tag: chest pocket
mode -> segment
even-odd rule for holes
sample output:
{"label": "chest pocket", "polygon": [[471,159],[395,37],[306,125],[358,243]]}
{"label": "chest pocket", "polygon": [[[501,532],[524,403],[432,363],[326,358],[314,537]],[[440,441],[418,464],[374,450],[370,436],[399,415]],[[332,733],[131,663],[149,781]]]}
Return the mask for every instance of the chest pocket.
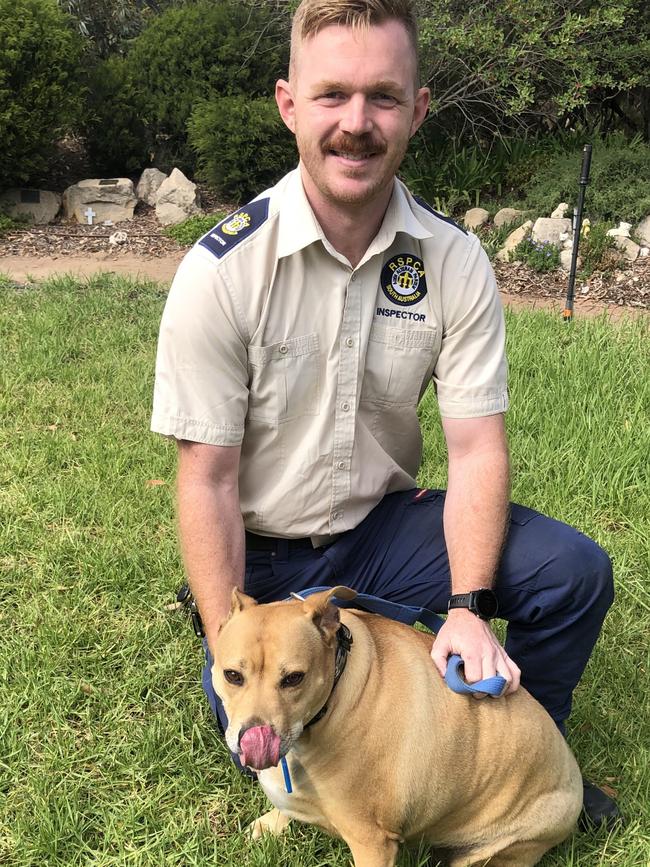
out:
{"label": "chest pocket", "polygon": [[320,401],[319,337],[314,333],[265,346],[248,346],[249,372],[249,396],[248,417],[262,421],[276,423],[307,415],[318,414]]}
{"label": "chest pocket", "polygon": [[436,332],[435,328],[421,329],[404,329],[375,324],[370,331],[361,397],[361,403],[368,403],[395,406],[412,406],[417,404],[427,370],[433,365],[436,342]]}

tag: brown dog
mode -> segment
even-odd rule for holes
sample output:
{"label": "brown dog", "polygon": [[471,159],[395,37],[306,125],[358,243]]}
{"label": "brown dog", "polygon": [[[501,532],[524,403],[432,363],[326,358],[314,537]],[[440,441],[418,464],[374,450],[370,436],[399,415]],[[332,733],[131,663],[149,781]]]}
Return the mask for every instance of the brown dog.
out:
{"label": "brown dog", "polygon": [[[431,636],[379,616],[335,607],[330,598],[354,599],[354,590],[338,586],[305,599],[260,605],[235,589],[231,611],[216,641],[212,680],[228,714],[227,744],[247,765],[258,770],[261,784],[275,808],[253,823],[254,837],[265,831],[280,833],[292,818],[316,825],[346,841],[353,854],[355,867],[394,867],[400,842],[429,842],[451,867],[478,865],[524,867],[537,863],[545,851],[569,835],[582,805],[581,776],[574,757],[548,714],[523,688],[503,699],[478,701],[454,693],[443,683],[430,658]],[[279,761],[286,756],[294,792],[288,794]]]}

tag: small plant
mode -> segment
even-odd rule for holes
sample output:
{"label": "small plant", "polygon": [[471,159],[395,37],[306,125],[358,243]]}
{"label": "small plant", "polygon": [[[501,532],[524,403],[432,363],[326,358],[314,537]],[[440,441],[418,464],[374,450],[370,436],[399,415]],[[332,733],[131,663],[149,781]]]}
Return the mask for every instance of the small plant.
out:
{"label": "small plant", "polygon": [[23,228],[30,222],[26,217],[13,218],[3,213],[0,213],[0,236],[8,232]]}
{"label": "small plant", "polygon": [[510,255],[511,261],[516,260],[523,262],[537,272],[546,272],[554,270],[558,268],[560,264],[560,257],[558,248],[552,242],[538,241],[527,238],[520,242]]}
{"label": "small plant", "polygon": [[498,227],[491,222],[479,228],[474,232],[478,237],[490,260],[494,259],[497,253],[503,247],[507,237],[525,221],[523,217],[516,222],[504,224]]}
{"label": "small plant", "polygon": [[210,214],[193,216],[180,223],[168,227],[164,230],[164,234],[175,240],[180,244],[185,246],[189,246],[193,244],[201,237],[205,234],[228,214],[224,211],[220,211]]}
{"label": "small plant", "polygon": [[597,271],[609,272],[619,264],[621,257],[613,237],[607,235],[607,224],[600,223],[590,227],[588,232],[584,233],[580,243],[579,254],[582,259],[581,275],[587,278]]}

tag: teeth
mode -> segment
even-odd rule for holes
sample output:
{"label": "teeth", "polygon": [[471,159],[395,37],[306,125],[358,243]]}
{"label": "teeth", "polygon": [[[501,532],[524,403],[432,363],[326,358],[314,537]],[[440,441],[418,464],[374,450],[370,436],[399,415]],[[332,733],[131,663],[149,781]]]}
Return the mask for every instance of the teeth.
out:
{"label": "teeth", "polygon": [[364,159],[368,158],[369,154],[351,154],[340,152],[339,151],[338,155],[343,158],[354,161],[360,161]]}

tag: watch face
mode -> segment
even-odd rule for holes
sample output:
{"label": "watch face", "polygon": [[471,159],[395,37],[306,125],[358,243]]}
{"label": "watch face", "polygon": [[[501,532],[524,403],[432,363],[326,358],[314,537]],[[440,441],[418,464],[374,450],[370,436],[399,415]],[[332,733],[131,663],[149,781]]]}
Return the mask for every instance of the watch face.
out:
{"label": "watch face", "polygon": [[476,606],[479,616],[484,619],[490,619],[496,616],[498,609],[498,603],[497,598],[493,591],[488,589],[481,589],[476,592]]}

